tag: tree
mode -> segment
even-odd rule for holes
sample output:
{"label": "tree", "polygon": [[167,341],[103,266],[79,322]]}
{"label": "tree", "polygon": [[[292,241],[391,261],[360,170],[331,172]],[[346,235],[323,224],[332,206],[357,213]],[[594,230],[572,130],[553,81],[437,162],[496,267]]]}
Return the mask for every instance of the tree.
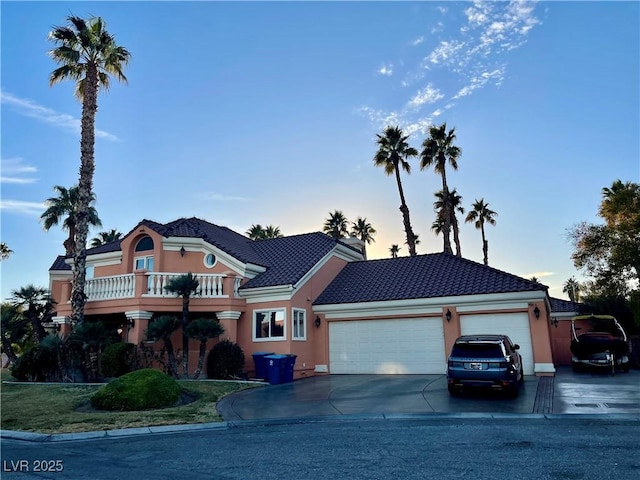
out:
{"label": "tree", "polygon": [[247,230],[246,235],[253,240],[260,240],[267,239],[282,238],[283,236],[278,226],[268,225],[264,228],[259,224],[252,224],[251,228]]}
{"label": "tree", "polygon": [[395,175],[396,181],[401,202],[400,210],[402,214],[406,238],[410,256],[416,256],[416,250],[415,235],[411,226],[409,209],[407,205],[402,186],[400,174],[401,167],[408,174],[410,174],[411,169],[408,159],[418,156],[418,151],[407,143],[408,135],[405,136],[399,127],[393,127],[389,126],[384,130],[383,135],[377,134],[377,144],[379,148],[374,157],[374,164],[378,167],[383,167],[386,175]]}
{"label": "tree", "polygon": [[[53,190],[57,192],[57,196],[51,197],[46,200],[47,208],[40,217],[43,222],[43,227],[46,232],[54,226],[58,224],[63,217],[62,228],[69,232],[68,238],[63,242],[66,256],[73,256],[77,233],[77,222],[79,207],[79,192],[77,184],[68,189],[62,186],[56,185]],[[87,211],[87,220],[90,225],[95,226],[101,226],[101,221],[98,216],[96,209],[91,204]],[[95,197],[92,193],[91,198],[91,203],[95,202]]]}
{"label": "tree", "polygon": [[563,293],[567,294],[572,302],[580,302],[580,295],[582,288],[581,284],[574,277],[570,277],[563,285]]}
{"label": "tree", "polygon": [[444,219],[448,212],[449,218],[448,224],[453,230],[454,238],[454,242],[456,246],[456,256],[461,257],[461,246],[459,236],[459,223],[456,215],[456,211],[464,215],[464,209],[461,204],[462,198],[455,189],[445,194],[443,189],[435,193],[436,199],[434,203],[434,208],[437,213],[437,218],[432,225],[432,229],[437,230],[435,234],[443,233],[447,227],[447,223]]}
{"label": "tree", "polygon": [[193,338],[200,341],[199,350],[199,356],[198,365],[193,378],[198,380],[203,367],[206,350],[206,344],[209,339],[219,337],[224,332],[224,328],[216,319],[199,318],[189,324],[186,331],[189,338]]}
{"label": "tree", "polygon": [[265,238],[267,239],[282,238],[283,236],[278,226],[271,225],[267,225],[265,228],[264,233]]}
{"label": "tree", "polygon": [[400,248],[397,244],[392,244],[389,250],[391,255],[391,258],[398,258],[398,255]]}
{"label": "tree", "polygon": [[0,244],[0,261],[8,259],[12,253],[14,253],[7,245],[6,243],[2,242]]}
{"label": "tree", "polygon": [[21,308],[25,316],[31,325],[33,341],[38,345],[46,335],[43,323],[50,322],[54,304],[50,294],[49,290],[43,287],[36,287],[31,284],[11,292],[12,296],[10,300],[14,307]]}
{"label": "tree", "polygon": [[[420,166],[421,170],[433,166],[436,172],[441,175],[442,181],[442,188],[445,200],[449,198],[448,195],[449,191],[446,176],[446,168],[447,162],[456,171],[458,167],[457,162],[462,153],[461,149],[454,144],[456,137],[455,128],[451,128],[447,133],[446,126],[446,122],[441,125],[429,127],[429,137],[425,139],[422,145],[423,149],[420,155]],[[451,218],[452,220],[451,211],[453,208],[447,201],[443,206],[444,211],[442,219],[444,223],[443,235],[444,249],[444,253],[452,253],[450,238],[450,232],[452,227]]]}
{"label": "tree", "polygon": [[188,272],[187,274],[172,278],[167,283],[164,288],[169,292],[173,293],[177,296],[182,297],[182,345],[183,353],[182,360],[183,374],[184,378],[188,378],[189,374],[188,364],[189,342],[189,338],[187,334],[187,328],[189,324],[189,304],[191,295],[195,294],[199,286],[199,282],[194,274]]}
{"label": "tree", "polygon": [[98,233],[97,237],[93,238],[91,242],[91,247],[93,248],[121,239],[122,233],[114,229],[109,230],[111,231],[105,231]]}
{"label": "tree", "polygon": [[366,218],[358,217],[356,221],[352,223],[351,235],[355,236],[360,239],[363,243],[363,256],[366,261],[366,245],[375,242],[373,236],[377,233],[375,229],[367,222]]}
{"label": "tree", "polygon": [[474,222],[476,228],[481,230],[484,265],[488,265],[488,243],[486,239],[484,226],[485,222],[491,225],[496,225],[495,215],[497,217],[497,213],[489,208],[489,204],[484,202],[484,199],[477,200],[477,198],[472,205],[472,209],[468,213],[465,220],[466,223]]}
{"label": "tree", "polygon": [[20,307],[7,302],[3,302],[0,307],[1,311],[1,340],[2,350],[7,356],[12,366],[18,358],[14,346],[16,344],[20,347],[24,346],[30,332],[30,324],[28,319],[24,316]]}
{"label": "tree", "polygon": [[334,212],[330,212],[328,217],[325,221],[323,228],[323,232],[324,232],[331,236],[336,240],[347,237],[348,235],[348,220],[344,215],[342,211],[336,210]]}
{"label": "tree", "polygon": [[75,81],[75,95],[82,102],[80,160],[77,209],[75,217],[76,239],[74,252],[73,275],[71,300],[72,312],[72,323],[82,323],[84,319],[84,308],[86,301],[84,290],[86,275],[86,248],[90,219],[90,205],[93,198],[93,181],[95,166],[94,156],[95,142],[95,121],[98,105],[98,92],[100,88],[107,90],[110,85],[110,75],[114,76],[120,81],[127,82],[123,69],[129,60],[130,54],[125,48],[117,45],[113,36],[107,31],[104,21],[99,17],[93,17],[87,20],[74,16],[69,16],[68,25],[55,27],[49,34],[49,40],[57,46],[48,53],[59,66],[51,74],[49,80],[51,86],[65,80]]}
{"label": "tree", "polygon": [[[167,353],[169,368],[169,374],[176,378],[178,377],[177,362],[176,363],[175,353],[171,338],[172,334],[180,327],[180,321],[176,316],[164,315],[156,318],[151,321],[148,327],[146,334],[147,339],[153,341],[162,340]],[[183,351],[183,357],[188,356],[188,351]]]}

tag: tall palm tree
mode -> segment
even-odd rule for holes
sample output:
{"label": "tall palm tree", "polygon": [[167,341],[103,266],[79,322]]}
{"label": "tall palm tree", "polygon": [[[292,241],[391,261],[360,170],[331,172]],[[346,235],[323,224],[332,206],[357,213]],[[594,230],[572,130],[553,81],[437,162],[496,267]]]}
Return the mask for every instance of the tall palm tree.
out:
{"label": "tall palm tree", "polygon": [[397,244],[392,244],[390,248],[389,249],[391,256],[391,258],[398,258],[398,255],[400,248]]}
{"label": "tall palm tree", "polygon": [[14,348],[14,344],[18,344],[22,346],[29,335],[30,327],[29,320],[24,316],[21,307],[3,301],[0,307],[1,317],[1,323],[0,334],[2,350],[7,356],[12,366],[18,358]]}
{"label": "tall palm tree", "polygon": [[[632,182],[623,182],[618,179],[612,183],[612,187],[606,187],[602,189],[602,197],[603,197],[599,211],[599,215],[606,220],[608,226],[611,227],[623,222],[628,221],[635,217],[636,222],[640,222],[640,184]],[[638,224],[636,228],[640,227]]]}
{"label": "tall palm tree", "polygon": [[563,293],[566,293],[569,297],[571,301],[576,302],[580,302],[580,295],[582,288],[582,286],[573,276],[567,280],[563,285]]}
{"label": "tall palm tree", "polygon": [[323,227],[323,231],[337,240],[348,236],[348,220],[344,215],[342,211],[336,210],[334,212],[330,212],[328,217],[325,221]]}
{"label": "tall palm tree", "polygon": [[[72,256],[74,253],[77,234],[77,223],[79,208],[79,190],[77,185],[73,186],[68,189],[62,186],[55,185],[53,190],[57,192],[57,196],[48,198],[45,203],[47,208],[40,217],[43,222],[43,227],[46,231],[50,230],[53,226],[58,225],[59,221],[64,218],[62,225],[63,229],[69,232],[68,238],[63,243],[66,256]],[[87,220],[90,225],[95,226],[102,226],[101,221],[98,216],[96,209],[90,204],[87,211]],[[95,202],[95,195],[91,194],[91,203]]]}
{"label": "tall palm tree", "polygon": [[271,225],[267,225],[264,230],[264,237],[267,239],[282,238],[283,236],[278,226]]}
{"label": "tall palm tree", "polygon": [[192,338],[199,340],[199,356],[198,365],[194,374],[194,380],[198,379],[202,370],[206,353],[206,342],[212,338],[219,337],[224,331],[224,327],[215,319],[199,318],[190,323],[187,328],[187,335]]}
{"label": "tall palm tree", "polygon": [[370,223],[367,222],[366,218],[358,217],[356,221],[352,223],[351,235],[355,236],[360,239],[363,243],[363,256],[366,261],[366,245],[375,242],[373,236],[377,233]]}
{"label": "tall palm tree", "polygon": [[446,196],[442,190],[435,193],[436,199],[434,203],[434,207],[437,212],[437,219],[432,225],[432,229],[437,226],[436,234],[443,233],[446,226],[445,217],[447,211],[449,215],[449,226],[453,229],[454,242],[456,246],[456,256],[461,257],[461,246],[459,236],[459,224],[456,212],[464,215],[464,208],[461,204],[462,198],[454,188]]}
{"label": "tall palm tree", "polygon": [[474,222],[476,228],[481,230],[483,250],[484,265],[488,265],[488,243],[485,236],[484,224],[487,223],[494,226],[496,223],[495,217],[497,213],[489,208],[489,204],[484,202],[484,199],[477,200],[476,199],[466,217],[465,222],[467,223]]}
{"label": "tall palm tree", "polygon": [[265,238],[265,229],[259,224],[252,224],[250,228],[247,230],[246,234],[250,239],[255,240],[260,240]]}
{"label": "tall palm tree", "polygon": [[400,169],[402,169],[408,174],[410,174],[411,169],[408,159],[418,156],[418,151],[407,143],[408,135],[405,136],[399,127],[393,127],[389,126],[384,130],[383,135],[377,134],[377,144],[379,148],[374,157],[374,164],[378,167],[383,167],[386,174],[395,176],[401,202],[400,210],[402,214],[406,238],[410,256],[416,256],[416,250],[415,235],[412,229],[410,219],[409,209],[406,203],[400,176]]}
{"label": "tall palm tree", "polygon": [[36,344],[40,343],[46,334],[43,324],[50,321],[52,315],[54,303],[50,295],[49,290],[43,287],[37,287],[32,284],[26,286],[12,291],[10,301],[13,306],[21,309],[31,325],[33,339]]}
{"label": "tall palm tree", "polygon": [[10,249],[6,243],[2,242],[0,244],[0,260],[3,260],[8,259],[13,252],[14,251]]}
{"label": "tall palm tree", "polygon": [[182,297],[182,360],[183,374],[184,378],[188,378],[189,373],[188,366],[189,340],[187,333],[187,328],[189,324],[189,309],[190,297],[197,292],[199,286],[199,282],[194,274],[189,273],[175,277],[168,281],[164,288],[169,292],[173,293],[177,296]]}
{"label": "tall palm tree", "polygon": [[[447,162],[455,170],[457,170],[457,162],[462,153],[461,149],[454,144],[456,137],[455,128],[451,128],[447,133],[446,122],[441,125],[429,127],[429,137],[425,139],[422,145],[423,149],[420,155],[421,160],[420,165],[421,170],[433,166],[436,172],[441,175],[442,181],[442,189],[446,197],[449,191],[446,176],[446,168]],[[445,214],[443,217],[445,227],[442,232],[443,233],[444,249],[445,253],[452,253],[450,238],[450,232],[452,227],[451,220],[451,213],[448,211],[453,208],[446,202],[444,206]]]}
{"label": "tall palm tree", "polygon": [[104,231],[98,233],[97,237],[93,238],[90,245],[92,248],[96,247],[118,240],[122,238],[122,233],[114,229],[109,230],[111,231]]}
{"label": "tall palm tree", "polygon": [[84,309],[86,298],[84,291],[86,275],[86,244],[88,235],[90,216],[90,206],[93,196],[93,179],[95,167],[94,155],[95,139],[95,121],[99,88],[109,89],[111,75],[124,82],[128,81],[122,70],[129,60],[130,54],[125,48],[117,45],[113,36],[107,31],[104,21],[99,17],[93,17],[87,20],[74,16],[69,16],[68,25],[55,27],[49,34],[49,40],[57,46],[48,53],[59,66],[51,74],[49,80],[51,86],[65,80],[75,81],[75,95],[82,102],[79,182],[78,189],[78,201],[75,227],[76,231],[73,271],[73,282],[71,298],[72,313],[71,318],[73,323],[82,323],[84,319]]}

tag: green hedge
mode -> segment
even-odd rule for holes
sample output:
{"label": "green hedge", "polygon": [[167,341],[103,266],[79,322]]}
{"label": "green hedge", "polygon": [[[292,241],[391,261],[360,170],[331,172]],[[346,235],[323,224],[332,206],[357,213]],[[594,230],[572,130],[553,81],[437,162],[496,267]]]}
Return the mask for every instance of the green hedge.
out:
{"label": "green hedge", "polygon": [[133,411],[174,406],[180,397],[181,389],[178,383],[173,379],[160,371],[152,369],[143,369],[132,372],[114,380],[96,392],[91,399],[92,404],[95,408],[107,410]]}

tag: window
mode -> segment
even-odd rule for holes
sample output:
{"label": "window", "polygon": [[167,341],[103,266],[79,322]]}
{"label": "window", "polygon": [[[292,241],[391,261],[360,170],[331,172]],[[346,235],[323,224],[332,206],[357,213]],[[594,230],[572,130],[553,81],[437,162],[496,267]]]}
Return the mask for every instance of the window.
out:
{"label": "window", "polygon": [[276,310],[260,310],[254,311],[253,320],[254,341],[277,340],[285,340],[285,309],[278,309]]}
{"label": "window", "polygon": [[144,269],[148,271],[153,271],[153,256],[148,256],[146,257],[139,257],[135,258],[135,270],[139,270]]}
{"label": "window", "polygon": [[216,258],[214,254],[210,253],[205,255],[204,259],[204,263],[207,268],[212,268],[215,264],[217,259]]}
{"label": "window", "polygon": [[306,340],[306,310],[293,308],[292,313],[292,340]]}
{"label": "window", "polygon": [[95,266],[93,265],[86,265],[86,277],[85,277],[87,280],[92,279],[94,278],[95,272]]}
{"label": "window", "polygon": [[151,237],[145,237],[138,241],[136,245],[135,250],[136,252],[143,251],[152,250],[154,249],[154,245],[153,241]]}

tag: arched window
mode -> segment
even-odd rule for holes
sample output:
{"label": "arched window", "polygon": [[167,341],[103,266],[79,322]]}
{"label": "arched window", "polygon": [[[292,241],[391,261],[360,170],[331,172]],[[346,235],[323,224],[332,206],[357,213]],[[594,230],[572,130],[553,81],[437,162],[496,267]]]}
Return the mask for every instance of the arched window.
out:
{"label": "arched window", "polygon": [[147,236],[138,241],[138,242],[135,248],[135,252],[145,251],[154,249],[154,244],[152,238]]}
{"label": "arched window", "polygon": [[[154,271],[154,266],[153,255],[146,255],[142,256],[136,256],[134,259],[134,269],[137,270],[143,269],[149,271]],[[135,247],[135,252],[147,252],[152,253],[154,247],[154,243],[151,237],[147,236],[139,240]]]}

